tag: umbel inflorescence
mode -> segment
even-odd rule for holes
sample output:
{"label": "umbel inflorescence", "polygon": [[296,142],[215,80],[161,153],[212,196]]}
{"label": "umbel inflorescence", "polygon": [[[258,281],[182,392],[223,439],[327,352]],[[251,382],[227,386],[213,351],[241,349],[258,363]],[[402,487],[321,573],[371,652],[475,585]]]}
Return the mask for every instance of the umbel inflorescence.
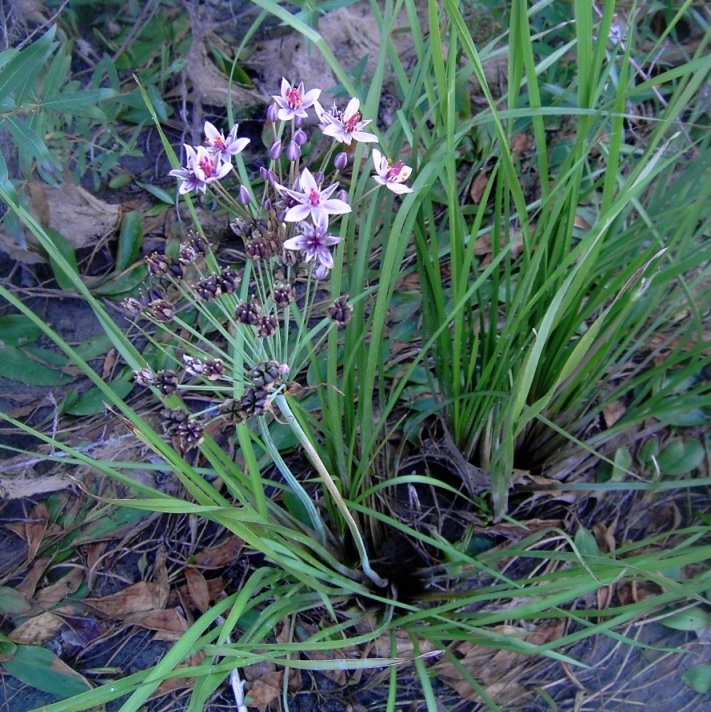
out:
{"label": "umbel inflorescence", "polygon": [[[163,399],[173,398],[164,412],[164,431],[182,453],[201,443],[205,421],[218,416],[237,423],[269,412],[273,396],[289,388],[289,377],[298,375],[331,326],[344,327],[352,311],[347,294],[317,309],[317,297],[335,264],[332,249],[342,241],[333,226],[352,211],[348,194],[340,185],[353,142],[376,143],[378,138],[367,130],[371,122],[362,118],[358,98],[326,110],[319,104],[320,89],[305,90],[303,83],[293,85],[282,78],[281,89],[266,113],[273,137],[257,180],[247,181],[244,166],[238,172],[232,160],[246,148],[249,139],[239,137],[237,124],[226,135],[206,121],[204,146],[185,146],[185,166],[169,172],[179,180],[179,194],[211,190],[232,215],[231,228],[244,244],[246,265],[219,265],[205,238],[194,232],[183,241],[176,256],[154,253],[145,257],[152,282],[142,300],[130,299],[125,304],[129,312],[172,330],[174,338],[165,352],[173,363],[163,370],[140,369],[135,375],[137,384],[154,387]],[[375,187],[384,186],[399,196],[412,191],[406,184],[412,170],[401,161],[392,162],[378,149],[372,148]],[[313,144],[324,139],[331,139],[327,150],[319,152],[318,165],[307,165]],[[305,121],[313,110],[318,123],[310,144]],[[222,182],[233,173],[240,187],[231,193]],[[187,404],[202,403],[198,413]]]}

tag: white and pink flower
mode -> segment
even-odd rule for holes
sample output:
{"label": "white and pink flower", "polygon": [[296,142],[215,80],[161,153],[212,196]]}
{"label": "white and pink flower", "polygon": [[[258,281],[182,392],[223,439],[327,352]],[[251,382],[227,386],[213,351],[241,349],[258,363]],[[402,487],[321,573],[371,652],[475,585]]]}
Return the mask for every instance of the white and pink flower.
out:
{"label": "white and pink flower", "polygon": [[374,168],[377,174],[372,177],[378,183],[385,186],[395,194],[404,194],[413,192],[412,188],[405,185],[405,183],[411,174],[412,169],[399,160],[394,163],[383,155],[379,150],[373,149],[372,154],[373,156]]}
{"label": "white and pink flower", "polygon": [[231,166],[230,162],[223,163],[219,155],[211,155],[207,148],[202,146],[195,148],[185,144],[187,159],[185,168],[171,170],[168,174],[182,180],[179,190],[180,195],[194,190],[198,190],[204,193],[208,184],[220,180],[230,172]]}
{"label": "white and pink flower", "polygon": [[306,109],[314,105],[321,93],[321,89],[312,89],[305,93],[303,81],[296,86],[292,86],[285,78],[282,78],[281,87],[281,94],[272,97],[279,108],[277,116],[279,120],[285,121],[293,119],[297,117],[304,118],[308,116]]}
{"label": "white and pink flower", "polygon": [[277,186],[279,191],[297,203],[288,209],[284,218],[285,222],[301,222],[312,216],[314,223],[318,222],[322,216],[343,214],[351,212],[351,208],[345,201],[330,197],[340,184],[335,183],[323,190],[320,185],[308,169],[304,168],[299,178],[299,186],[301,191],[288,189],[283,186]]}
{"label": "white and pink flower", "polygon": [[341,111],[334,105],[328,112],[316,101],[315,109],[319,119],[322,132],[339,142],[348,145],[354,140],[365,143],[378,142],[377,137],[363,130],[372,120],[363,120],[359,109],[360,103],[357,98],[352,98],[348,103],[345,109]]}
{"label": "white and pink flower", "polygon": [[243,151],[246,146],[251,140],[247,138],[237,138],[238,124],[234,125],[226,138],[223,132],[218,130],[212,123],[206,121],[204,126],[205,144],[209,152],[213,155],[219,156],[221,160],[229,162],[232,156],[238,154]]}
{"label": "white and pink flower", "polygon": [[283,245],[285,249],[303,251],[305,255],[304,260],[308,262],[314,261],[327,270],[333,269],[334,263],[329,247],[338,244],[343,239],[328,234],[328,219],[326,213],[321,213],[314,218],[314,225],[307,222],[300,222],[298,226],[302,233],[285,241]]}

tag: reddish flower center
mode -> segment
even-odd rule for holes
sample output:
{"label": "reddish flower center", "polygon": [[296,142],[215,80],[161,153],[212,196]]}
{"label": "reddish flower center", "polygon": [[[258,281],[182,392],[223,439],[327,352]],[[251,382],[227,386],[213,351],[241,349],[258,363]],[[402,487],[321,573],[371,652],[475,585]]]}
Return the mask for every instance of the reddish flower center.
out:
{"label": "reddish flower center", "polygon": [[399,160],[390,167],[387,171],[385,176],[387,181],[399,181],[400,173],[404,166],[403,161]]}
{"label": "reddish flower center", "polygon": [[317,189],[312,189],[309,194],[308,200],[311,205],[315,207],[320,205],[320,193]]}
{"label": "reddish flower center", "polygon": [[202,157],[199,162],[199,166],[207,178],[211,177],[214,169],[213,163],[211,159],[207,157]]}
{"label": "reddish flower center", "polygon": [[290,88],[286,93],[286,100],[289,105],[292,109],[296,109],[300,106],[302,102],[302,98],[298,89]]}
{"label": "reddish flower center", "polygon": [[360,112],[355,112],[344,124],[344,128],[346,132],[351,133],[357,129],[362,117]]}

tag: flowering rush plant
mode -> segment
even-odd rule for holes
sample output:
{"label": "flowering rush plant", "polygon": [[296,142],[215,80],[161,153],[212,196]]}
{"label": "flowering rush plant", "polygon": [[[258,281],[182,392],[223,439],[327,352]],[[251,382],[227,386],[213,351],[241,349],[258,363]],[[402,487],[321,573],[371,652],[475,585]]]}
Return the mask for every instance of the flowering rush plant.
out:
{"label": "flowering rush plant", "polygon": [[[325,544],[328,532],[311,498],[288,469],[272,442],[265,422],[267,414],[281,415],[293,429],[322,478],[358,543],[364,573],[380,586],[383,582],[368,565],[365,549],[355,523],[328,472],[295,419],[284,396],[301,391],[294,380],[318,350],[330,328],[346,326],[353,308],[344,294],[323,308],[323,284],[335,266],[333,249],[342,241],[335,224],[354,210],[342,185],[354,143],[375,144],[379,139],[369,130],[371,122],[361,116],[359,99],[326,109],[318,102],[322,91],[283,81],[266,114],[271,136],[264,163],[250,180],[243,162],[236,168],[232,160],[245,150],[250,139],[239,137],[237,124],[226,135],[209,122],[204,125],[204,146],[185,146],[185,166],[169,172],[179,180],[179,195],[212,191],[231,216],[230,227],[245,246],[240,260],[226,263],[199,232],[187,235],[175,256],[153,253],[146,258],[152,282],[142,299],[129,299],[125,305],[131,313],[152,322],[156,330],[143,330],[157,345],[168,342],[157,332],[170,330],[170,348],[161,347],[169,364],[157,371],[147,367],[136,371],[136,382],[154,389],[164,401],[163,428],[178,452],[186,456],[202,444],[209,425],[210,432],[256,418],[264,443],[292,491],[300,498],[319,540]],[[378,148],[372,148],[374,191],[383,186],[399,196],[413,191],[406,183],[412,170],[401,161],[392,162]],[[231,190],[224,183],[233,174],[240,183]],[[318,153],[317,165],[309,164],[310,157]]]}

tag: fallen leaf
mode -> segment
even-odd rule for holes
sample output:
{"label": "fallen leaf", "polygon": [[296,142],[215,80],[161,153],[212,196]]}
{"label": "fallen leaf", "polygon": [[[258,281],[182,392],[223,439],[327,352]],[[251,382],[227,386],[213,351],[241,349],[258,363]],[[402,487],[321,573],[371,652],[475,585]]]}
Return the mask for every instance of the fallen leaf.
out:
{"label": "fallen leaf", "polygon": [[626,407],[621,400],[616,400],[603,409],[603,416],[607,427],[610,428],[626,413]]}
{"label": "fallen leaf", "polygon": [[489,181],[489,175],[487,171],[481,170],[473,180],[470,187],[469,194],[473,204],[477,205],[480,203]]}
{"label": "fallen leaf", "polygon": [[281,696],[284,674],[283,670],[275,671],[267,673],[252,682],[252,684],[245,698],[245,702],[248,707],[257,708],[262,712],[266,712],[267,708],[273,700],[277,699]]}
{"label": "fallen leaf", "polygon": [[193,602],[198,609],[202,613],[206,612],[209,607],[210,601],[210,596],[207,583],[202,573],[193,567],[187,566],[185,569],[188,591]]}
{"label": "fallen leaf", "polygon": [[192,563],[193,566],[205,569],[215,569],[235,563],[239,558],[245,541],[236,536],[231,536],[216,546],[205,549],[195,554]]}
{"label": "fallen leaf", "polygon": [[512,156],[516,159],[520,158],[531,151],[534,145],[534,140],[532,134],[525,132],[520,132],[513,137],[510,148]]}
{"label": "fallen leaf", "polygon": [[[154,699],[179,689],[191,689],[194,685],[195,681],[195,677],[177,677],[164,680],[152,694],[149,699]],[[194,667],[198,666],[204,662],[205,656],[204,652],[200,651],[184,662],[174,668],[179,669],[182,667]]]}
{"label": "fallen leaf", "polygon": [[31,618],[30,618],[8,634],[9,639],[18,644],[35,645],[40,645],[56,636],[64,625],[64,620],[52,612],[47,611]]}
{"label": "fallen leaf", "polygon": [[134,625],[151,630],[156,631],[155,640],[160,640],[170,642],[174,642],[180,639],[187,630],[188,626],[186,619],[175,609],[164,609],[160,610],[153,610],[134,613],[124,617],[123,621],[125,625]]}
{"label": "fallen leaf", "polygon": [[154,593],[155,584],[148,582],[138,582],[117,593],[97,599],[87,599],[83,604],[104,618],[122,619],[133,613],[155,610]]}
{"label": "fallen leaf", "polygon": [[33,597],[38,583],[44,574],[46,570],[52,561],[51,557],[37,559],[30,570],[26,575],[22,583],[15,587],[17,591],[28,599]]}
{"label": "fallen leaf", "polygon": [[53,584],[36,592],[33,601],[34,605],[27,615],[35,615],[53,607],[78,590],[84,580],[84,570],[79,568],[74,568],[70,572]]}

